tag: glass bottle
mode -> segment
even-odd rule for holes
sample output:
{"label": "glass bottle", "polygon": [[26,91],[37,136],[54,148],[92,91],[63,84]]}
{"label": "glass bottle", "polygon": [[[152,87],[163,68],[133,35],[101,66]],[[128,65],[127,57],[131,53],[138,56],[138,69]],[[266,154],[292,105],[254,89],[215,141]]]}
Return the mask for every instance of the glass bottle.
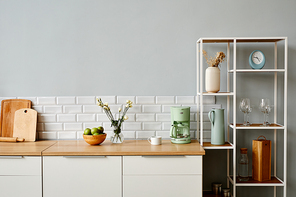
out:
{"label": "glass bottle", "polygon": [[248,160],[247,151],[249,149],[245,148],[241,148],[240,151],[240,155],[238,169],[238,177],[239,181],[247,181],[249,180],[248,171],[248,164],[249,164]]}

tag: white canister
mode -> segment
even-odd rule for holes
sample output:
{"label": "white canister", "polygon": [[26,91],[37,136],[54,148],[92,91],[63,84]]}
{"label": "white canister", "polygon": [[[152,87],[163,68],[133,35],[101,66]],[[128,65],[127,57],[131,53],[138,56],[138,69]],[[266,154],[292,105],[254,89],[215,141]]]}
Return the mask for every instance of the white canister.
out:
{"label": "white canister", "polygon": [[205,88],[208,93],[217,93],[220,89],[220,69],[217,67],[208,67],[205,72]]}

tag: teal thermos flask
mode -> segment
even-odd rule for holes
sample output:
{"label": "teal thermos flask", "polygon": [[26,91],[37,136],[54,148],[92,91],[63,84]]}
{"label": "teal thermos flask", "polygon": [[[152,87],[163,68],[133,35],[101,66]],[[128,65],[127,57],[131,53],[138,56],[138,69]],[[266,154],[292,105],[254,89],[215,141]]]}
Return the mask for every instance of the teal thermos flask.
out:
{"label": "teal thermos flask", "polygon": [[211,124],[211,144],[216,145],[224,145],[225,141],[225,136],[224,117],[224,109],[212,109],[208,114]]}

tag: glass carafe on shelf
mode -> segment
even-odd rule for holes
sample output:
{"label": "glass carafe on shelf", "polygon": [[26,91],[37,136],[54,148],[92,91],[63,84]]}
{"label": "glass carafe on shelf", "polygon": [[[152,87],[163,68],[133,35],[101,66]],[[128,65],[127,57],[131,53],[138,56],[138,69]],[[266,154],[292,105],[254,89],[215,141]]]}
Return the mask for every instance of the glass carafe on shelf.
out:
{"label": "glass carafe on shelf", "polygon": [[248,164],[249,164],[248,160],[247,151],[249,149],[245,148],[241,148],[240,151],[240,155],[238,169],[238,177],[239,181],[247,181],[249,180],[248,171]]}

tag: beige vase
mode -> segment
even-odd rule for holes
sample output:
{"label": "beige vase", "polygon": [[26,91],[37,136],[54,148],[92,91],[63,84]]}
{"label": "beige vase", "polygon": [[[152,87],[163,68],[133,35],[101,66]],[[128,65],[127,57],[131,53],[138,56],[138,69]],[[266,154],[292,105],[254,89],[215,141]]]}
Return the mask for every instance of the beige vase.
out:
{"label": "beige vase", "polygon": [[220,89],[220,69],[217,67],[208,67],[205,72],[205,88],[208,93],[217,93]]}

